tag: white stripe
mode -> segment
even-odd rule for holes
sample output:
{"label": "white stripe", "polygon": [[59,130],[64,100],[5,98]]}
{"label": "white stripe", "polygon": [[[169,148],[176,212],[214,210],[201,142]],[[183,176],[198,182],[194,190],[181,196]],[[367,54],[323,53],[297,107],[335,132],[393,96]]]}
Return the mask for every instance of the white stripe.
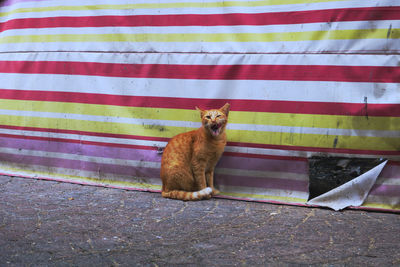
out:
{"label": "white stripe", "polygon": [[[111,116],[101,116],[65,113],[31,111],[10,110],[6,110],[0,109],[0,115],[29,117],[52,118],[98,122],[136,125],[152,127],[153,126],[164,127],[183,127],[191,129],[198,128],[201,126],[200,122],[165,120],[131,118],[118,117],[116,113],[115,117]],[[235,130],[265,132],[272,132],[298,134],[309,134],[343,136],[357,136],[391,138],[400,138],[400,131],[390,131],[368,130],[344,129],[326,128],[304,127],[266,125],[229,123],[226,128],[229,130]]]}
{"label": "white stripe", "polygon": [[225,148],[226,153],[227,152],[232,152],[249,154],[264,155],[281,156],[285,156],[289,157],[294,156],[304,157],[305,158],[312,154],[310,153],[312,152],[300,151],[285,150],[271,149],[259,148],[247,147],[227,146]]}
{"label": "white stripe", "polygon": [[1,89],[67,92],[90,93],[136,96],[171,97],[171,88],[173,88],[173,96],[183,98],[231,99],[260,100],[295,101],[365,103],[365,96],[370,104],[387,103],[400,103],[400,96],[398,92],[398,83],[362,83],[340,82],[300,81],[277,81],[255,80],[204,80],[172,79],[129,78],[71,75],[31,74],[9,74],[1,73],[0,77]]}
{"label": "white stripe", "polygon": [[19,135],[17,136],[37,137],[56,138],[72,140],[89,141],[93,142],[106,143],[116,144],[133,145],[148,146],[153,147],[162,148],[166,146],[167,142],[155,141],[132,139],[119,138],[105,137],[93,136],[73,134],[58,133],[48,132],[43,132],[33,131],[21,130],[1,129],[0,127],[0,133],[2,134]]}
{"label": "white stripe", "polygon": [[389,185],[400,186],[400,178],[388,178],[379,176],[379,177],[376,182],[375,184],[380,185]]}
{"label": "white stripe", "polygon": [[278,132],[298,134],[309,134],[328,135],[351,136],[361,136],[397,138],[400,137],[400,131],[390,131],[368,130],[347,129],[325,128],[303,127],[285,126],[267,125],[245,124],[237,124],[231,123],[227,125],[227,129],[255,131],[268,132]]}
{"label": "white stripe", "polygon": [[165,53],[161,54],[153,53],[132,53],[128,54],[122,53],[92,53],[82,52],[78,53],[72,52],[48,52],[44,53],[36,52],[30,52],[28,53],[0,53],[0,61],[44,61],[89,62],[119,64],[167,64],[190,65],[307,65],[359,66],[387,66],[398,67],[398,56],[389,54],[385,55],[356,55],[352,54],[342,55],[321,54],[283,55],[245,54],[247,55],[225,54],[203,54]]}
{"label": "white stripe", "polygon": [[1,38],[9,36],[42,35],[75,34],[79,35],[84,34],[220,34],[226,33],[230,34],[241,33],[290,33],[318,31],[343,30],[381,29],[400,28],[400,22],[397,20],[386,20],[372,25],[370,21],[341,22],[323,23],[292,24],[284,25],[250,26],[206,26],[175,26],[153,27],[101,27],[47,28],[39,28],[34,31],[30,28],[26,29],[18,29],[8,30],[1,33]]}
{"label": "white stripe", "polygon": [[60,43],[56,42],[52,43],[37,42],[33,43],[18,43],[0,44],[1,51],[6,52],[19,52],[44,51],[42,52],[57,51],[61,52],[70,51],[81,52],[85,51],[94,52],[110,51],[127,52],[138,52],[142,53],[152,51],[162,53],[198,53],[198,51],[212,53],[305,53],[309,54],[320,53],[354,53],[365,54],[369,53],[382,54],[397,54],[400,50],[400,39],[391,39],[389,40],[385,39],[339,40],[297,41],[267,42],[245,42],[241,43],[237,42],[210,43],[202,42],[143,42],[145,43],[136,42],[132,46],[132,42],[64,42]]}
{"label": "white stripe", "polygon": [[163,53],[188,53],[192,52],[196,53],[199,51],[213,53],[312,53],[357,53],[364,54],[369,52],[394,54],[399,51],[400,43],[400,39],[391,39],[389,43],[386,39],[364,39],[360,40],[321,40],[317,41],[281,42],[247,42],[243,43],[233,42],[224,42],[222,47],[220,43],[190,42],[166,42],[168,43],[157,42],[135,43],[134,47],[131,42],[81,42],[45,43],[41,42],[31,43],[20,43],[0,44],[0,49],[5,52],[54,51],[71,51],[80,52],[84,51],[95,52],[107,51],[130,52],[146,52],[151,51]]}

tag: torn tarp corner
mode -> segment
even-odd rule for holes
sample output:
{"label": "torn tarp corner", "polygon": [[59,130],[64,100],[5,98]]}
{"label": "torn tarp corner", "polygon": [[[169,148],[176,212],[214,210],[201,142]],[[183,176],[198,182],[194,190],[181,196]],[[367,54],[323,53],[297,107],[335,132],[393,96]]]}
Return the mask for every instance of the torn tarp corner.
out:
{"label": "torn tarp corner", "polygon": [[331,208],[337,211],[345,208],[351,206],[361,206],[364,202],[382,170],[388,161],[385,161],[367,172],[348,182],[342,185],[308,201],[307,204],[320,206],[327,207]]}

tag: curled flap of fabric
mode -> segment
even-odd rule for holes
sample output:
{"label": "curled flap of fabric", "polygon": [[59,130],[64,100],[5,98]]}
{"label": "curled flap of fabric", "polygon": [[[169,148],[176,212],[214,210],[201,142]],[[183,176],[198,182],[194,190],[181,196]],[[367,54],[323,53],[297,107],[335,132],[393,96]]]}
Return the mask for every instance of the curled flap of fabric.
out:
{"label": "curled flap of fabric", "polygon": [[387,160],[367,172],[344,184],[332,190],[312,199],[307,202],[307,204],[320,206],[332,208],[336,211],[343,209],[350,206],[361,206],[368,195],[376,180],[387,162]]}

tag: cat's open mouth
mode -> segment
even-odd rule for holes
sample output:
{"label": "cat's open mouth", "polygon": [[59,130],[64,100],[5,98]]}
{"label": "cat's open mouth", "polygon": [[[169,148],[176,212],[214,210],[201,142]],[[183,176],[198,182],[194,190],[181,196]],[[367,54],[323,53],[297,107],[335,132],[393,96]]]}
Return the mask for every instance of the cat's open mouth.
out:
{"label": "cat's open mouth", "polygon": [[221,125],[217,124],[213,124],[212,126],[211,124],[210,130],[212,131],[210,131],[213,136],[218,136],[220,133],[221,129]]}

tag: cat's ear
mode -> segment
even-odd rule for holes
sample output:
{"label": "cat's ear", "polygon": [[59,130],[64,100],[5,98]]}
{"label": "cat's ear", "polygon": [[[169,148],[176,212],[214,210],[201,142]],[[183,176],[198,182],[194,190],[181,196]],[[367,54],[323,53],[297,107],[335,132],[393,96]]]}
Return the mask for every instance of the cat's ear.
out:
{"label": "cat's ear", "polygon": [[227,103],[222,107],[220,108],[220,112],[221,111],[227,116],[228,116],[230,109],[230,105],[231,104]]}
{"label": "cat's ear", "polygon": [[202,118],[205,112],[205,110],[203,110],[200,108],[196,106],[196,108],[195,106],[196,110],[198,110],[200,112],[201,118]]}

